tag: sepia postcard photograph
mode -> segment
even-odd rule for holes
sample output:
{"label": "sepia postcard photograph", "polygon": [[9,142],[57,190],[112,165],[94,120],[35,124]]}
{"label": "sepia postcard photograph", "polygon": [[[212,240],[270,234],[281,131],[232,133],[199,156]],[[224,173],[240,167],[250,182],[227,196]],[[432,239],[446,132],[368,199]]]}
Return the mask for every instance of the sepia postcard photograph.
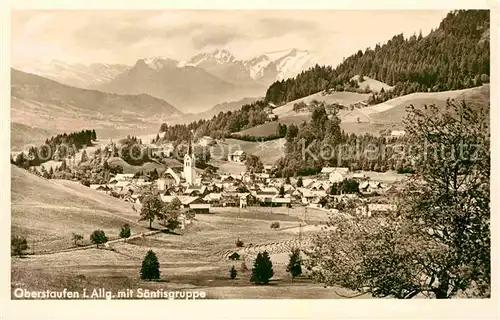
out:
{"label": "sepia postcard photograph", "polygon": [[10,204],[10,300],[201,300],[282,299],[366,301],[376,299],[492,299],[490,178],[491,174],[490,92],[493,20],[490,9],[397,9],[363,10],[233,9],[78,10],[56,9],[10,11],[9,105],[10,163],[3,171],[11,192],[4,197]]}

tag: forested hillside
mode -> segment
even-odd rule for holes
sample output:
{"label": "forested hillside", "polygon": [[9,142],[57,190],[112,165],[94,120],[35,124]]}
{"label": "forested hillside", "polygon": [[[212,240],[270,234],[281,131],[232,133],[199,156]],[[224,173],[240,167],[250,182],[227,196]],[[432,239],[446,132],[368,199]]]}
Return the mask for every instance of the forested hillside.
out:
{"label": "forested hillside", "polygon": [[273,83],[266,92],[266,100],[278,104],[282,104],[327,89],[342,90],[351,78],[356,75],[365,75],[396,87],[391,91],[383,92],[374,96],[370,99],[370,103],[378,103],[397,96],[419,91],[440,91],[462,89],[480,85],[489,82],[489,65],[490,47],[489,32],[490,22],[488,10],[459,10],[450,12],[443,20],[437,29],[432,31],[425,38],[420,34],[405,39],[403,34],[396,35],[384,45],[377,45],[374,49],[368,48],[364,52],[360,50],[346,59],[334,69],[329,66],[316,66],[300,74],[294,78]]}
{"label": "forested hillside", "polygon": [[200,137],[207,135],[216,138],[228,137],[230,134],[265,123],[267,116],[265,110],[267,103],[261,100],[252,103],[243,105],[240,110],[224,112],[220,112],[209,120],[203,120],[195,121],[189,124],[177,125],[170,126],[164,123],[160,126],[160,131],[165,133],[162,139],[159,137],[153,140],[154,143],[159,143],[167,141],[175,141],[180,142],[189,140],[191,135],[191,131],[194,131],[196,136]]}

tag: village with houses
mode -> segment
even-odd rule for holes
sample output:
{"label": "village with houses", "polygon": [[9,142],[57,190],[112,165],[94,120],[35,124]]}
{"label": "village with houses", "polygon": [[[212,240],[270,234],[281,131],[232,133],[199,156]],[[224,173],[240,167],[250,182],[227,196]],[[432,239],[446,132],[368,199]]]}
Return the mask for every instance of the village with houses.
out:
{"label": "village with houses", "polygon": [[[225,172],[212,172],[196,168],[196,157],[194,153],[185,153],[183,165],[166,167],[159,177],[152,181],[132,173],[119,173],[111,177],[107,184],[90,184],[91,189],[111,195],[116,195],[122,200],[130,204],[139,213],[146,191],[158,194],[163,202],[168,203],[177,198],[181,201],[183,209],[196,214],[216,213],[218,208],[248,208],[253,206],[266,207],[307,207],[325,211],[325,222],[329,213],[338,213],[349,209],[359,215],[368,217],[386,214],[395,209],[391,196],[397,193],[404,175],[363,172],[352,172],[346,167],[324,167],[318,175],[307,177],[277,178],[272,175],[274,165],[264,165],[261,173],[243,171],[237,174]],[[227,162],[245,163],[245,151],[238,150],[227,154]],[[167,145],[152,151],[160,159],[169,157],[172,153],[172,145]],[[332,185],[339,184],[345,181],[353,181],[356,187],[352,190],[339,190],[332,193]],[[217,143],[213,138],[203,136],[198,143],[203,146],[209,146]],[[186,225],[182,222],[182,229]],[[182,215],[182,221],[186,220]]]}

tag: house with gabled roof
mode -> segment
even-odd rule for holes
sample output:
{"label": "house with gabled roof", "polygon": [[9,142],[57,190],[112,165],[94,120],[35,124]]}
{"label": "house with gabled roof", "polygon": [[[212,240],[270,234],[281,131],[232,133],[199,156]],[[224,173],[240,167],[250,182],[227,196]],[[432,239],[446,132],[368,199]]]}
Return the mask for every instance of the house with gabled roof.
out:
{"label": "house with gabled roof", "polygon": [[92,184],[91,183],[90,188],[97,191],[101,191],[106,192],[112,189],[105,184]]}
{"label": "house with gabled roof", "polygon": [[119,181],[129,181],[133,179],[134,175],[135,174],[122,174],[118,173],[117,175],[116,173],[115,179]]}
{"label": "house with gabled roof", "polygon": [[208,193],[207,188],[206,186],[189,186],[189,187],[185,189],[183,193],[184,195],[195,196],[203,197]]}
{"label": "house with gabled roof", "polygon": [[209,193],[203,197],[203,199],[204,201],[211,204],[222,205],[222,193]]}
{"label": "house with gabled roof", "polygon": [[246,153],[242,150],[238,150],[233,152],[228,155],[228,161],[237,162],[241,163],[245,161],[246,157]]}
{"label": "house with gabled roof", "polygon": [[349,168],[341,167],[334,167],[333,170],[328,173],[328,177],[330,182],[333,183],[337,183],[343,181],[347,176],[349,172]]}

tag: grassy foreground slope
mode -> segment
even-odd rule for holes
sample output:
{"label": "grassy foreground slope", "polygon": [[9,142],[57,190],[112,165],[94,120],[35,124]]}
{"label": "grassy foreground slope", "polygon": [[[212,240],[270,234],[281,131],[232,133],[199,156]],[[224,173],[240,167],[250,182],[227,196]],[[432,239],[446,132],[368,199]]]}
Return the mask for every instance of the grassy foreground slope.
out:
{"label": "grassy foreground slope", "polygon": [[13,235],[21,235],[27,238],[30,248],[35,240],[35,252],[55,250],[73,247],[71,237],[73,232],[83,234],[85,243],[89,243],[89,236],[96,229],[103,229],[110,239],[117,238],[120,227],[127,222],[131,225],[132,233],[137,233],[147,231],[138,221],[138,213],[133,212],[131,204],[86,187],[76,182],[63,180],[49,180],[33,175],[27,171],[11,165],[11,226]]}

